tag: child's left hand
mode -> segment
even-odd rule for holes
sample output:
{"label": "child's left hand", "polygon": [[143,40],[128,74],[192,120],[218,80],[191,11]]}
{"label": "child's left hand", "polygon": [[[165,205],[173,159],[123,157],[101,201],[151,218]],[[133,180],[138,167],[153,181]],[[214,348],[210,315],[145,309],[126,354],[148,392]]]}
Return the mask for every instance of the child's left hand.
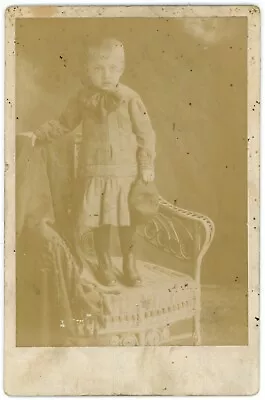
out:
{"label": "child's left hand", "polygon": [[148,183],[153,181],[155,177],[154,171],[150,169],[151,170],[147,169],[149,170],[143,170],[142,173],[142,178],[145,183]]}

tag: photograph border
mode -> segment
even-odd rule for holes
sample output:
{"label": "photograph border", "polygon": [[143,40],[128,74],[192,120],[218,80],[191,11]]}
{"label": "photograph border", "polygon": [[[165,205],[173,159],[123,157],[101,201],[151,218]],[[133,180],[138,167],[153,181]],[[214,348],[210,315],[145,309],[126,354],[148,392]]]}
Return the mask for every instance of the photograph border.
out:
{"label": "photograph border", "polygon": [[[5,392],[10,395],[195,395],[249,395],[257,393],[259,386],[259,227],[260,115],[259,107],[260,101],[260,9],[254,6],[79,6],[14,6],[6,9],[5,90],[5,373],[4,382]],[[198,347],[176,346],[146,347],[118,347],[16,348],[16,257],[15,198],[15,22],[17,18],[79,18],[130,17],[160,18],[173,17],[177,18],[192,17],[247,17],[248,21],[248,116],[248,206],[248,322],[249,342],[248,346],[203,346]]]}

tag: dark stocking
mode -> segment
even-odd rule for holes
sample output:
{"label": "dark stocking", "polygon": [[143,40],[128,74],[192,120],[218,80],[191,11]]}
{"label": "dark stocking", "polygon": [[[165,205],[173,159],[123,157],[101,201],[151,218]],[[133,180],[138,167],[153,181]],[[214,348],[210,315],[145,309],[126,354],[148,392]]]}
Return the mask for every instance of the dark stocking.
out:
{"label": "dark stocking", "polygon": [[121,250],[123,257],[123,271],[127,282],[131,285],[136,286],[141,284],[141,279],[138,272],[136,267],[135,248],[135,241],[136,229],[133,225],[128,227],[119,227],[119,234],[120,240]]}
{"label": "dark stocking", "polygon": [[94,241],[95,251],[98,259],[99,271],[100,279],[108,286],[112,286],[116,284],[116,279],[113,272],[112,264],[110,254],[110,247],[111,229],[110,225],[105,225],[98,228],[95,228],[94,233]]}

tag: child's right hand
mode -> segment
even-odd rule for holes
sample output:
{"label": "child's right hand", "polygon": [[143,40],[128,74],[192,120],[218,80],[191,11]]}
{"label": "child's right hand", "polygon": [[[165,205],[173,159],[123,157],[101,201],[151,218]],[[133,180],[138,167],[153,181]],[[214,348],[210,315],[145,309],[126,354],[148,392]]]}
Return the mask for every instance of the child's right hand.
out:
{"label": "child's right hand", "polygon": [[35,144],[36,138],[37,138],[35,134],[32,132],[24,132],[20,133],[17,133],[17,136],[22,136],[26,137],[31,138],[31,141],[33,147]]}

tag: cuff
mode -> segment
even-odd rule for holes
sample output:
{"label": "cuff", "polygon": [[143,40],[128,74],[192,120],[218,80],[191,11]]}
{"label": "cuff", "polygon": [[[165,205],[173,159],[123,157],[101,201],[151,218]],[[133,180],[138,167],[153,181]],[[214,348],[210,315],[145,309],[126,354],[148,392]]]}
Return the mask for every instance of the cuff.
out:
{"label": "cuff", "polygon": [[146,150],[144,149],[140,149],[138,153],[138,158],[139,166],[141,170],[154,170],[154,162],[155,156]]}

